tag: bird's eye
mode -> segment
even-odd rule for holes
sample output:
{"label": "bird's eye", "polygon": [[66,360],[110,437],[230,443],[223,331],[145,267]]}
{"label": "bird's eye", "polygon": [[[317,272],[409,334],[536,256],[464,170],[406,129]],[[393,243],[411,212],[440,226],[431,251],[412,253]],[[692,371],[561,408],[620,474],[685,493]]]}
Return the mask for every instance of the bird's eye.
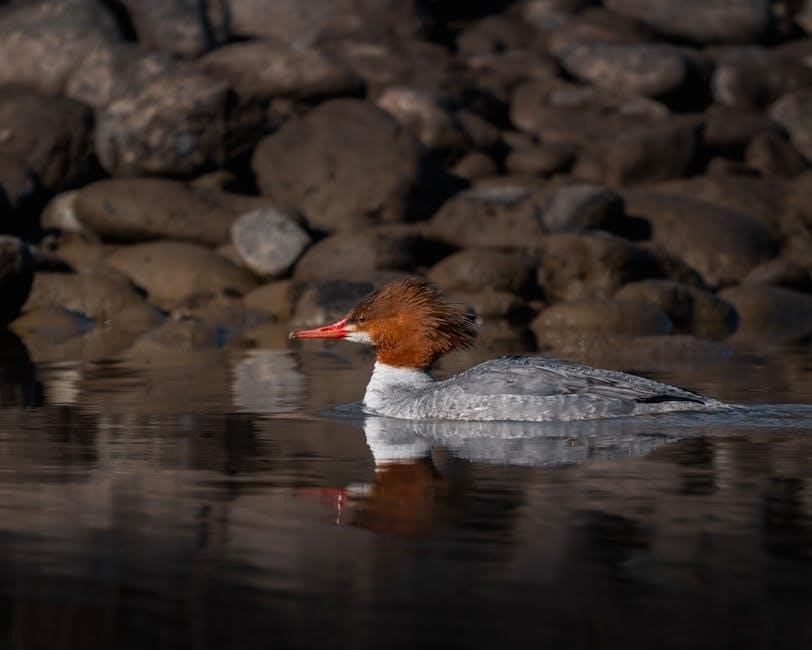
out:
{"label": "bird's eye", "polygon": [[357,316],[356,320],[358,323],[362,323],[366,322],[367,318],[363,315],[358,315],[360,316]]}

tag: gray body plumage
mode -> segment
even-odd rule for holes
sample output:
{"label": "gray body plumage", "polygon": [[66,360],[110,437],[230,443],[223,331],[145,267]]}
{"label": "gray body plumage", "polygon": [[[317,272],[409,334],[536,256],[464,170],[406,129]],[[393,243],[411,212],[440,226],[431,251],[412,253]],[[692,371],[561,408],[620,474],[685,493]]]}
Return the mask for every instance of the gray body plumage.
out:
{"label": "gray body plumage", "polygon": [[723,403],[686,390],[622,372],[597,369],[551,358],[535,356],[501,358],[485,362],[444,381],[436,382],[425,372],[377,364],[364,398],[365,410],[371,413],[414,420],[429,419],[499,421],[537,421],[594,419],[679,411],[718,410],[728,408]]}

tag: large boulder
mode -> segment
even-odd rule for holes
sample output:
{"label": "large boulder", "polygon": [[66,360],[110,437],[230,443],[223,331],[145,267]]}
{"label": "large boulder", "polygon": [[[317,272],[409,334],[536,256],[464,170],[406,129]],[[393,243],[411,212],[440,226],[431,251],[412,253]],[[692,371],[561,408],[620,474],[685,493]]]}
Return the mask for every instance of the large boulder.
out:
{"label": "large boulder", "polygon": [[195,300],[208,300],[224,295],[239,296],[254,288],[257,283],[249,272],[232,264],[213,251],[195,244],[169,241],[160,241],[135,245],[119,249],[106,259],[106,264],[125,275],[135,284],[145,290],[149,301],[160,307],[172,309]]}
{"label": "large boulder", "polygon": [[627,284],[615,293],[614,297],[619,300],[628,300],[645,301],[658,305],[671,319],[677,332],[689,333],[701,338],[714,339],[724,339],[736,330],[739,320],[736,311],[730,304],[711,293],[702,289],[668,280],[646,280]]}
{"label": "large boulder", "polygon": [[701,43],[724,42],[746,42],[760,39],[769,29],[771,18],[769,0],[605,0],[604,4],[611,10],[639,21],[664,34]]}
{"label": "large boulder", "polygon": [[740,326],[735,336],[737,340],[755,341],[786,342],[803,338],[812,333],[812,296],[785,288],[767,285],[746,285],[727,289],[721,293],[721,297],[733,305],[739,314],[741,321]]}
{"label": "large boulder", "polygon": [[478,291],[485,289],[500,290],[523,295],[532,295],[538,291],[536,280],[536,263],[532,256],[490,249],[478,249],[470,248],[453,254],[437,263],[427,274],[428,279],[449,290]]}
{"label": "large boulder", "polygon": [[682,259],[701,274],[704,281],[713,288],[738,283],[752,268],[774,256],[775,250],[770,231],[757,219],[747,214],[661,191],[641,189],[625,193],[626,209],[630,215],[648,220],[652,228],[652,238],[666,250]]}
{"label": "large boulder", "polygon": [[15,237],[5,236],[0,236],[0,327],[11,321],[18,315],[30,292],[34,276],[34,260],[25,243]]}
{"label": "large boulder", "polygon": [[78,102],[62,97],[48,97],[32,89],[20,86],[1,86],[0,91],[0,122],[3,131],[0,140],[0,156],[18,160],[45,190],[57,191],[82,181],[94,171],[92,140],[93,117],[90,110]]}
{"label": "large boulder", "polygon": [[545,233],[542,217],[546,201],[536,193],[514,186],[477,188],[459,193],[444,204],[427,225],[427,235],[454,246],[463,247],[508,247],[527,248],[539,245]]}
{"label": "large boulder", "polygon": [[655,254],[622,238],[601,233],[584,234],[559,234],[546,236],[539,249],[538,281],[547,299],[552,302],[580,300],[590,298],[610,298],[621,285],[633,281],[653,277],[661,277],[663,272],[659,259]]}
{"label": "large boulder", "polygon": [[342,230],[373,222],[397,221],[427,215],[445,191],[439,171],[432,166],[419,142],[386,113],[370,104],[359,100],[340,99],[323,103],[303,118],[291,120],[275,133],[263,139],[255,150],[252,163],[261,190],[283,204],[293,206],[302,212],[311,226],[328,231]]}
{"label": "large boulder", "polygon": [[101,180],[79,190],[74,207],[76,217],[81,224],[102,238],[115,241],[136,242],[164,239],[194,242],[214,246],[230,241],[230,228],[237,217],[245,212],[268,205],[267,199],[238,195],[216,190],[197,189],[181,182],[165,179],[138,178]]}
{"label": "large boulder", "polygon": [[19,83],[35,88],[46,94],[53,95],[61,93],[68,78],[79,65],[88,52],[100,44],[118,39],[118,30],[112,17],[106,10],[102,3],[95,0],[44,0],[37,2],[19,3],[0,14],[0,83]]}

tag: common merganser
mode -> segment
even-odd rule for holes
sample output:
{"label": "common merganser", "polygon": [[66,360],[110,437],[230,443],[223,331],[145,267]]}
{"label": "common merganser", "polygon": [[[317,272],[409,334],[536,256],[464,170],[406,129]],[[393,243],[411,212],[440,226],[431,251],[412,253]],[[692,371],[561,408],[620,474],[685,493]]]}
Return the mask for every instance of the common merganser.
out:
{"label": "common merganser", "polygon": [[343,339],[372,345],[376,354],[374,369],[363,399],[364,410],[368,413],[413,420],[526,421],[579,420],[670,412],[726,409],[727,405],[693,392],[622,372],[598,369],[542,356],[511,356],[487,361],[444,381],[434,381],[429,370],[436,360],[450,351],[471,348],[477,330],[472,318],[461,306],[450,303],[434,285],[420,278],[406,278],[391,282],[366,297],[338,322],[318,328],[291,332],[289,338]]}

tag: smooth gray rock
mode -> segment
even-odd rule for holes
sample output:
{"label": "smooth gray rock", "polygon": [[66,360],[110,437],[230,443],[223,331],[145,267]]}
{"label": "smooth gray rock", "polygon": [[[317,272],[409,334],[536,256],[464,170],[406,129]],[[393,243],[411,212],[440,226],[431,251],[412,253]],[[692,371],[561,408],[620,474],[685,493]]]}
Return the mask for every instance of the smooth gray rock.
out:
{"label": "smooth gray rock", "polygon": [[605,187],[589,184],[577,184],[560,188],[554,191],[541,219],[550,233],[575,232],[591,229],[606,229],[621,217],[623,212],[623,200],[617,193]]}
{"label": "smooth gray rock", "polygon": [[310,236],[297,222],[273,208],[269,207],[247,212],[235,220],[231,227],[231,240],[245,266],[260,276],[277,277],[283,274],[294,264],[311,242]]}

